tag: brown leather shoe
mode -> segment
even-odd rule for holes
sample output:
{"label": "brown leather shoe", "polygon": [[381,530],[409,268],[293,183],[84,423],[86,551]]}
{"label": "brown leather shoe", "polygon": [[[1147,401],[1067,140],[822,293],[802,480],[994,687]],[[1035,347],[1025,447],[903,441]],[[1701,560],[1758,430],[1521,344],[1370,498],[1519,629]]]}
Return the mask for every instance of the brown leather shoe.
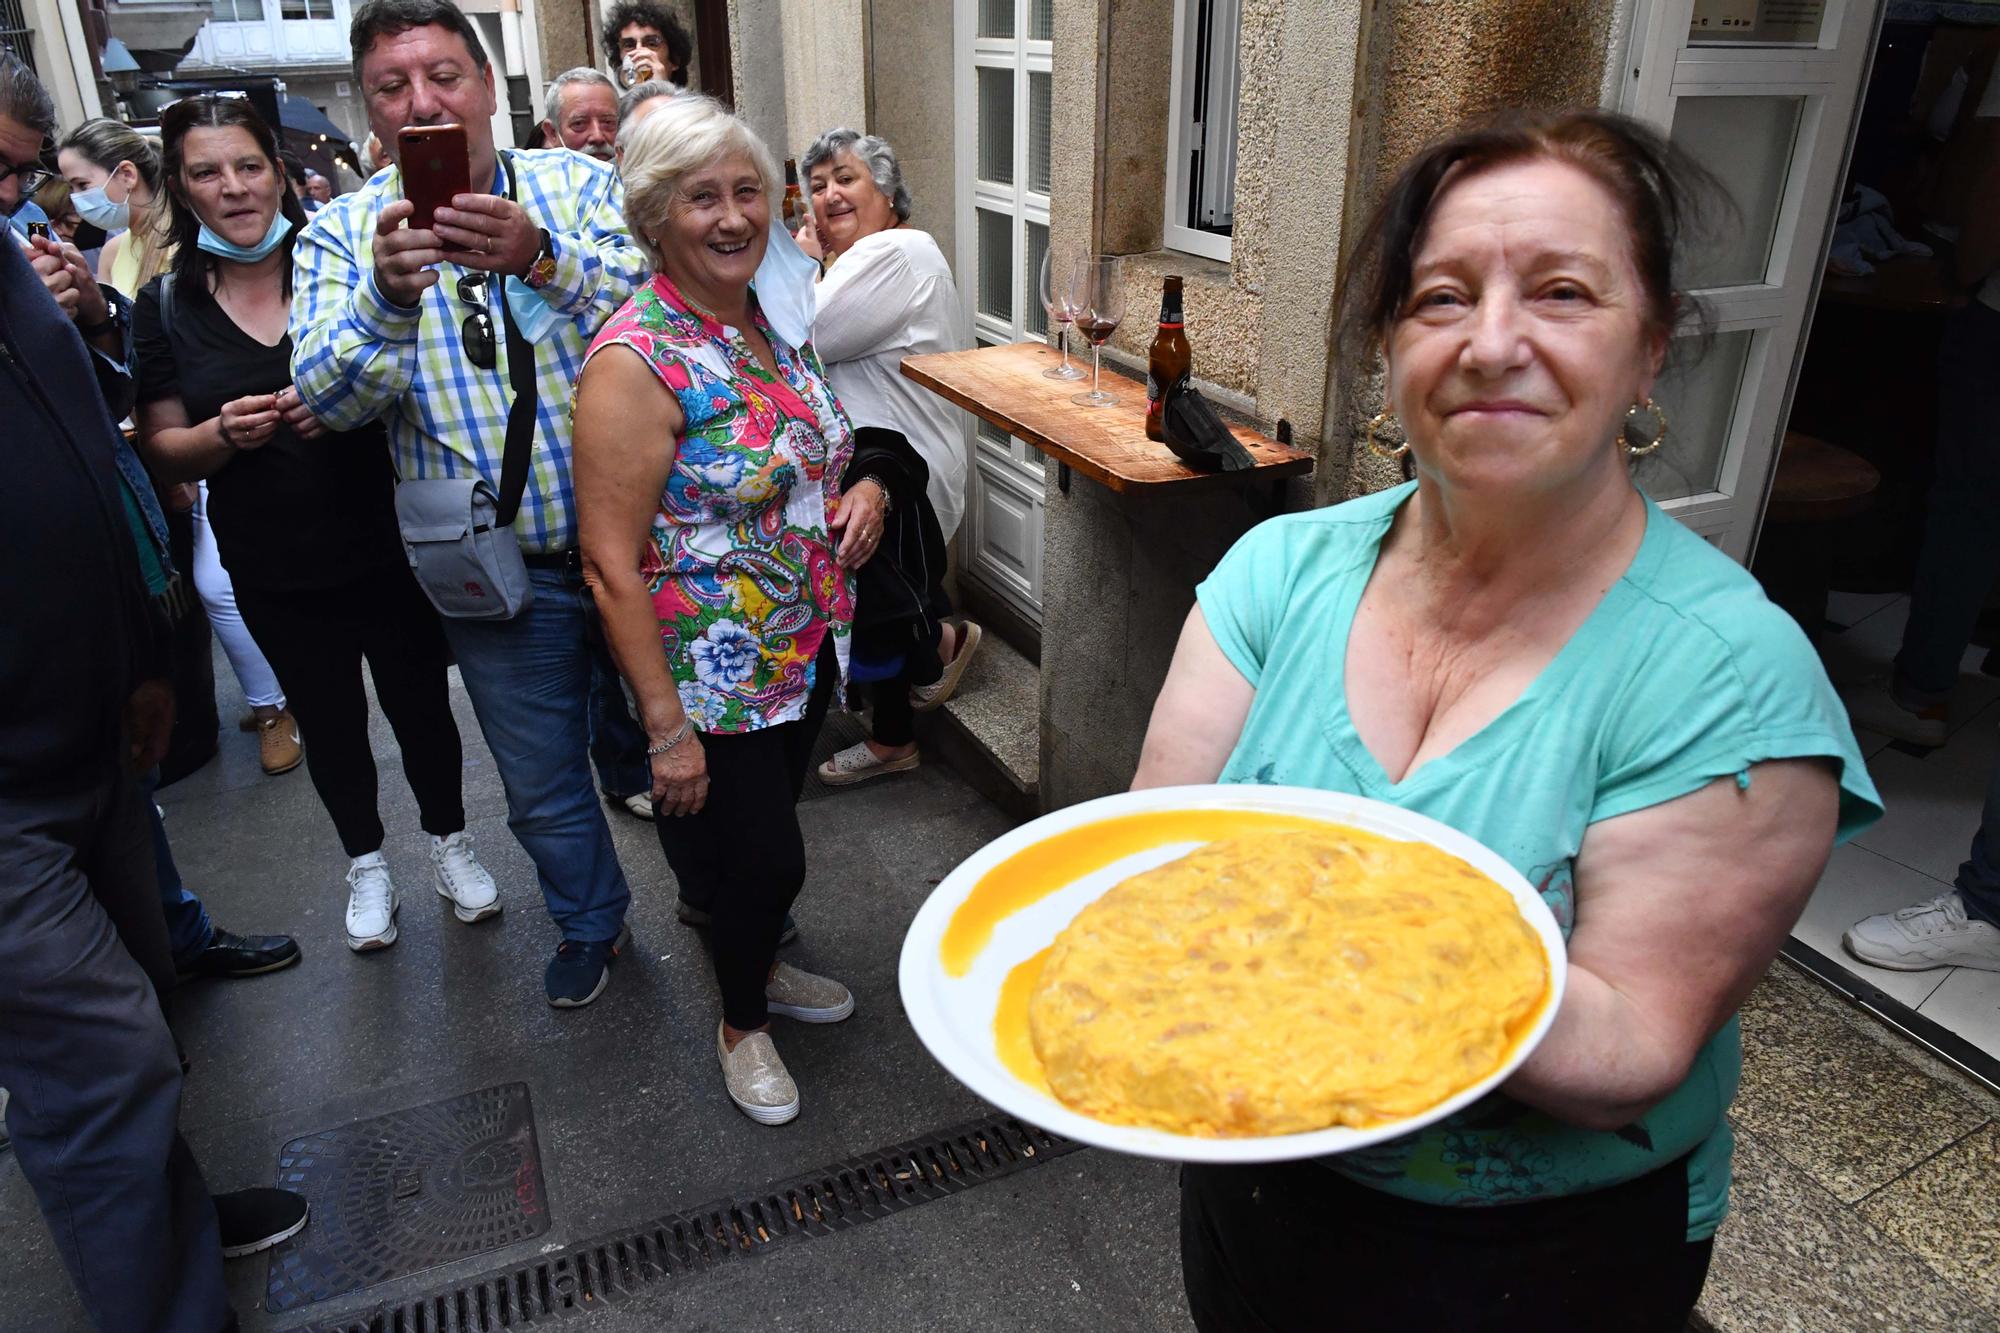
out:
{"label": "brown leather shoe", "polygon": [[282,710],[259,724],[260,763],[267,775],[279,775],[295,768],[303,761],[303,750],[296,722],[288,710]]}

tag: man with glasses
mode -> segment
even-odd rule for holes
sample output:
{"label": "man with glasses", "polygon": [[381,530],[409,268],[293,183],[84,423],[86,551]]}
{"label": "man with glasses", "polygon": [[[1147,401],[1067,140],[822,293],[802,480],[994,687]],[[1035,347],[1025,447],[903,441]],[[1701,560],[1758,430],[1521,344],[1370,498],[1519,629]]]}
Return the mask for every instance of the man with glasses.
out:
{"label": "man with glasses", "polygon": [[587,746],[592,651],[586,635],[570,454],[570,398],[590,338],[645,277],[645,261],[624,230],[620,182],[608,164],[569,151],[495,151],[495,76],[472,25],[450,0],[368,0],[354,9],[352,62],[373,132],[393,159],[399,128],[416,125],[463,124],[475,191],[438,210],[432,228],[412,229],[399,169],[384,173],[317,212],[294,251],[293,376],[304,403],[328,426],[344,430],[378,417],[384,421],[397,474],[404,480],[479,476],[498,491],[513,390],[503,306],[530,347],[537,399],[526,483],[513,529],[528,568],[533,600],[511,620],[443,620],[463,678],[506,789],[512,830],[536,866],[545,900],[562,938],[544,976],[547,999],[558,1008],[588,1004],[602,992],[622,945],[629,893],[591,777]]}
{"label": "man with glasses", "polygon": [[669,8],[660,0],[622,0],[604,17],[602,43],[607,62],[623,87],[631,88],[650,80],[665,80],[680,86],[686,82],[685,71],[692,57],[692,40]]}
{"label": "man with glasses", "polygon": [[[30,223],[48,224],[50,218],[30,197],[55,174],[43,161],[44,144],[52,128],[52,111],[50,127],[39,127],[13,115],[0,115],[0,211],[20,239],[27,236]],[[35,104],[36,93],[45,102],[47,95],[26,65],[0,48],[0,105],[19,109]]]}

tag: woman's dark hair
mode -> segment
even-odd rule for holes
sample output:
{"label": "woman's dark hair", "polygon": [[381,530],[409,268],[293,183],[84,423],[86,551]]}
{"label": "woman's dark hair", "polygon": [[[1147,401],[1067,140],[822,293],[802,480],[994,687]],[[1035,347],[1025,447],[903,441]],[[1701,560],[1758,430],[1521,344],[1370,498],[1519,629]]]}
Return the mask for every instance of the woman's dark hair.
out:
{"label": "woman's dark hair", "polygon": [[1653,129],[1629,117],[1596,109],[1546,112],[1513,112],[1459,131],[1426,147],[1406,164],[1360,232],[1338,300],[1343,338],[1351,351],[1360,352],[1386,340],[1411,294],[1413,265],[1425,226],[1443,190],[1480,171],[1540,159],[1568,164],[1591,176],[1619,202],[1645,300],[1647,330],[1663,337],[1672,333],[1684,305],[1678,277],[1686,237],[1704,232],[1716,210],[1734,210],[1719,181]]}
{"label": "woman's dark hair", "polygon": [[477,32],[468,18],[451,0],[365,0],[353,10],[350,28],[351,67],[355,82],[361,84],[363,58],[380,37],[396,35],[414,28],[438,26],[460,37],[479,71],[490,69],[490,61]]}
{"label": "woman's dark hair", "polygon": [[658,0],[620,0],[604,18],[601,37],[602,47],[610,68],[617,71],[623,61],[618,39],[623,29],[634,24],[651,27],[660,32],[666,47],[666,56],[673,68],[668,73],[671,78],[684,79],[692,57],[693,46],[691,38],[674,13]]}
{"label": "woman's dark hair", "polygon": [[[280,211],[293,226],[285,247],[286,253],[307,219],[281,163],[281,150],[275,133],[247,98],[201,95],[170,104],[161,114],[162,153],[170,211],[169,236],[173,250],[172,273],[175,282],[207,290],[207,280],[219,260],[198,247],[201,222],[187,196],[182,179],[185,139],[190,130],[241,127],[258,145],[281,186]],[[289,262],[282,269],[285,292],[291,291],[291,271]]]}

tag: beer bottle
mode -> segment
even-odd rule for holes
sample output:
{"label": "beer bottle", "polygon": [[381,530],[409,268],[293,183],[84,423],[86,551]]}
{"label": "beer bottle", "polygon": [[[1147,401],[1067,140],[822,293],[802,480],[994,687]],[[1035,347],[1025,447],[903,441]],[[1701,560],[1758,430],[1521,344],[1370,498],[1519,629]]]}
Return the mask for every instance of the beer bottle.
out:
{"label": "beer bottle", "polygon": [[1145,430],[1148,440],[1165,442],[1164,407],[1169,392],[1184,388],[1191,374],[1191,349],[1183,328],[1183,278],[1177,274],[1164,277],[1161,314],[1157,333],[1149,352]]}
{"label": "beer bottle", "polygon": [[786,159],[785,164],[785,187],[782,205],[783,222],[789,232],[796,233],[804,222],[804,212],[795,159]]}

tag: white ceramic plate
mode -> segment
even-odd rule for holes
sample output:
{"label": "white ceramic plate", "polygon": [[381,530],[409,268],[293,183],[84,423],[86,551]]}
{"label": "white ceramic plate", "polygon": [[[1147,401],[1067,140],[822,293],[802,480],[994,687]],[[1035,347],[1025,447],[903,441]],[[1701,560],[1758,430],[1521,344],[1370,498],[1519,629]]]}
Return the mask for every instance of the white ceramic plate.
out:
{"label": "white ceramic plate", "polygon": [[[1566,954],[1555,918],[1529,882],[1496,853],[1446,825],[1377,801],[1311,789],[1252,785],[1213,785],[1155,789],[1101,798],[1043,816],[990,843],[946,876],[921,908],[906,935],[898,969],[902,998],[915,1031],[936,1059],[973,1092],[1007,1113],[1074,1140],[1139,1156],[1178,1161],[1237,1163],[1289,1160],[1342,1152],[1409,1133],[1476,1100],[1509,1075],[1540,1042],[1554,1019],[1566,979]],[[994,1023],[1000,989],[1011,968],[1050,945],[1083,907],[1126,878],[1184,855],[1200,842],[1173,842],[1125,857],[1002,919],[965,976],[950,976],[940,961],[940,944],[950,918],[985,873],[1027,847],[1082,825],[1126,815],[1167,811],[1219,809],[1267,811],[1316,818],[1397,839],[1429,843],[1473,865],[1511,893],[1544,946],[1550,969],[1549,995],[1533,1026],[1503,1065],[1485,1079],[1417,1115],[1365,1129],[1339,1127],[1305,1133],[1251,1138],[1208,1138],[1108,1123],[1077,1113],[1008,1071],[995,1048]]]}

